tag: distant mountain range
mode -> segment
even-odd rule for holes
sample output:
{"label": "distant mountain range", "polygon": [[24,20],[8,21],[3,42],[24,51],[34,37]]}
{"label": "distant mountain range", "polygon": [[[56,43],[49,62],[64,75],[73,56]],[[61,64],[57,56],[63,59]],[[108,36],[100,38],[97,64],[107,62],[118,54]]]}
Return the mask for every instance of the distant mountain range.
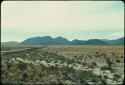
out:
{"label": "distant mountain range", "polygon": [[55,38],[53,38],[49,36],[45,36],[41,37],[35,37],[29,38],[21,42],[12,41],[10,42],[2,42],[1,45],[8,45],[6,46],[11,45],[9,46],[14,45],[120,45],[124,44],[124,37],[117,39],[113,40],[103,39],[96,39],[82,40],[75,39],[71,41],[69,41],[69,40],[65,38],[60,36]]}
{"label": "distant mountain range", "polygon": [[13,41],[9,41],[11,42],[1,42],[1,46],[2,45],[8,46],[19,45],[19,42]]}

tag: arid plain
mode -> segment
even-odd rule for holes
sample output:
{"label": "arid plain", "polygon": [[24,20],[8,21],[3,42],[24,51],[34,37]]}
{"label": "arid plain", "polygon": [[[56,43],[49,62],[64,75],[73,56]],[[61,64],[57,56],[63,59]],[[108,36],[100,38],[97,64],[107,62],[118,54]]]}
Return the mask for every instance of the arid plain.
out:
{"label": "arid plain", "polygon": [[1,80],[3,84],[122,84],[124,80],[124,46],[122,45],[48,45],[42,46],[44,45],[39,45],[35,46],[2,46],[1,49]]}

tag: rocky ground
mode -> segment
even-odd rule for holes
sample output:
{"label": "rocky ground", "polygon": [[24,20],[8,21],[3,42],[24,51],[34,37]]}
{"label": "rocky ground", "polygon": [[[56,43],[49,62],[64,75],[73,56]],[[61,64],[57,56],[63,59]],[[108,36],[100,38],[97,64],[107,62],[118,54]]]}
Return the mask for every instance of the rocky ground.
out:
{"label": "rocky ground", "polygon": [[[4,52],[5,50],[1,52],[1,80],[3,84],[122,84],[124,80],[124,47],[122,46],[79,46],[81,45],[75,46],[76,45],[72,46],[69,45],[65,46],[61,45],[63,46],[42,46],[32,47],[27,49],[19,50],[14,51],[11,48],[11,52]],[[19,47],[15,48],[18,49],[18,48]]]}

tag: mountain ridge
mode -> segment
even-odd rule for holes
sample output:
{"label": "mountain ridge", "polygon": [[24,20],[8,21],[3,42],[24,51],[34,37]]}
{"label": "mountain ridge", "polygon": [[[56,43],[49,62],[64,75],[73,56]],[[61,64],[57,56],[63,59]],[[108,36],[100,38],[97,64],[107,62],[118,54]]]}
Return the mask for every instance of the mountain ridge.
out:
{"label": "mountain ridge", "polygon": [[1,45],[123,45],[124,43],[124,37],[123,37],[116,39],[112,40],[104,39],[95,39],[81,40],[75,39],[71,41],[70,41],[67,39],[61,36],[54,38],[50,36],[45,36],[41,37],[34,37],[28,38],[21,42],[12,41],[8,42],[1,42]]}

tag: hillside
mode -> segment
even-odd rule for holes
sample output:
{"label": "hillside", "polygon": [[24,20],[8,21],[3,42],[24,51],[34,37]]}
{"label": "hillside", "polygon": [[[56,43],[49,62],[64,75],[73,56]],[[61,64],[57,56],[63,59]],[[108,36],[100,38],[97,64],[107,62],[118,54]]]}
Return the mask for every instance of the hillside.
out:
{"label": "hillside", "polygon": [[75,39],[71,41],[69,41],[69,40],[65,38],[60,36],[55,38],[53,38],[50,36],[44,36],[42,37],[32,37],[25,40],[19,43],[19,42],[12,41],[10,42],[2,42],[1,45],[8,45],[6,46],[11,45],[9,46],[14,45],[20,45],[18,44],[23,45],[111,45],[109,44],[114,45],[123,45],[124,43],[124,37],[122,38],[112,40],[104,39],[96,39],[82,40]]}

